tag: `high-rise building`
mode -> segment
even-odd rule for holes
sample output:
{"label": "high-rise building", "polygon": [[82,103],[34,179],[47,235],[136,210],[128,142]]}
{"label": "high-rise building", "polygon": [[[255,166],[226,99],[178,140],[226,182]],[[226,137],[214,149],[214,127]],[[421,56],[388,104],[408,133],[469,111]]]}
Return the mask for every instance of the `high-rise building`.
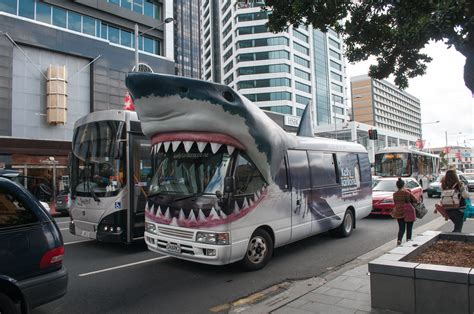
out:
{"label": "high-rise building", "polygon": [[[150,30],[138,37],[139,61],[156,72],[174,74],[174,63],[173,26],[169,24],[160,26],[166,17],[173,16],[172,0],[11,0],[1,0],[0,8],[0,169],[4,166],[17,168],[30,176],[46,177],[51,178],[55,168],[57,175],[67,174],[67,156],[71,149],[74,121],[92,111],[108,109],[122,109],[126,95],[125,76],[134,66],[134,27],[137,22],[140,32]],[[47,119],[47,87],[48,75],[54,72],[53,77],[61,81],[67,106],[63,113],[65,121],[52,121]]]}
{"label": "high-rise building", "polygon": [[326,33],[304,25],[297,28],[291,26],[287,31],[276,34],[268,31],[265,25],[272,10],[262,11],[263,1],[207,0],[202,2],[202,25],[201,32],[203,37],[202,74],[203,79],[226,84],[239,91],[262,109],[293,116],[301,116],[306,105],[311,101],[316,125],[324,125],[347,120],[346,97],[346,78],[342,38],[332,30]]}
{"label": "high-rise building", "polygon": [[421,117],[420,100],[406,92],[401,90],[386,80],[371,79],[368,75],[361,75],[359,76],[351,77],[351,87],[353,120],[368,124],[388,130],[421,138]]}
{"label": "high-rise building", "polygon": [[174,0],[174,17],[175,21],[174,32],[174,41],[175,47],[174,54],[176,71],[176,75],[197,78],[201,78],[201,39],[200,32],[201,0]]}

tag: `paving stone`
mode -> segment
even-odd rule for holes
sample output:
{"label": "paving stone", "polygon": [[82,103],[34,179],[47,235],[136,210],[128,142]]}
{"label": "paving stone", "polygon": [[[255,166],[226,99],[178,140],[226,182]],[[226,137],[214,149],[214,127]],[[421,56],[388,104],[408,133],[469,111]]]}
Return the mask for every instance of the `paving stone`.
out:
{"label": "paving stone", "polygon": [[368,270],[368,265],[366,264],[364,264],[346,272],[342,275],[348,276],[352,276],[356,277],[361,276],[367,276]]}
{"label": "paving stone", "polygon": [[370,284],[366,285],[365,285],[357,289],[356,292],[358,292],[370,294]]}
{"label": "paving stone", "polygon": [[343,298],[321,294],[315,293],[309,293],[300,298],[306,301],[326,304],[330,305],[334,305],[343,300]]}
{"label": "paving stone", "polygon": [[356,310],[354,310],[347,308],[339,307],[331,305],[324,304],[318,303],[308,303],[301,308],[302,310],[309,311],[312,313],[321,313],[325,314],[338,313],[343,313],[348,314],[355,313]]}
{"label": "paving stone", "polygon": [[323,293],[331,289],[325,285],[322,286],[314,290],[313,292],[318,293]]}
{"label": "paving stone", "polygon": [[370,296],[369,294],[352,291],[345,290],[341,289],[331,288],[330,289],[322,293],[328,295],[332,296],[345,298],[355,300],[362,300],[362,301],[366,300],[370,300]]}
{"label": "paving stone", "polygon": [[370,301],[352,300],[348,299],[344,299],[342,300],[336,304],[336,306],[341,307],[343,307],[356,310],[370,311],[371,309]]}
{"label": "paving stone", "polygon": [[[340,280],[334,280],[327,283],[325,285],[329,287],[341,289],[353,291],[365,285],[369,284],[370,280],[369,277],[365,278],[354,277],[350,277],[344,276],[345,277]],[[342,277],[342,276],[338,278],[335,279],[338,279]]]}
{"label": "paving stone", "polygon": [[315,312],[313,312],[299,309],[285,306],[286,307],[284,307],[272,312],[272,313],[279,314],[310,314]]}
{"label": "paving stone", "polygon": [[305,300],[304,301],[304,296],[302,297],[297,299],[291,302],[284,306],[289,306],[295,308],[299,308],[309,302]]}

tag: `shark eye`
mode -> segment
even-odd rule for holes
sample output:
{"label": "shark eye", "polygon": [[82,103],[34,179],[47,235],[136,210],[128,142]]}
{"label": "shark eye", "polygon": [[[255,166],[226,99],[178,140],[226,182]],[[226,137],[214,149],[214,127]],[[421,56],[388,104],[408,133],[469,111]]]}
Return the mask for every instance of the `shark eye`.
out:
{"label": "shark eye", "polygon": [[180,87],[179,90],[180,93],[186,93],[190,90],[186,87]]}
{"label": "shark eye", "polygon": [[233,93],[229,91],[224,91],[222,95],[223,95],[224,99],[225,99],[230,102],[233,102],[235,98],[234,97]]}

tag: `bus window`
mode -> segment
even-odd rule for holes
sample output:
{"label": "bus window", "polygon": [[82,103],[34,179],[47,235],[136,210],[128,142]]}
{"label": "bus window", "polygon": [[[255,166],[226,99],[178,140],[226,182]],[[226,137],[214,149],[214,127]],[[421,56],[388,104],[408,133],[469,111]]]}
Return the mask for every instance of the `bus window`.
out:
{"label": "bus window", "polygon": [[305,190],[310,189],[310,181],[308,165],[308,157],[305,151],[288,150],[288,159],[290,167],[290,173],[291,183],[292,189],[297,190]]}
{"label": "bus window", "polygon": [[288,179],[287,169],[286,158],[284,158],[281,163],[280,167],[277,172],[275,178],[275,182],[279,187],[282,190],[286,190],[289,188]]}
{"label": "bus window", "polygon": [[360,177],[361,182],[369,182],[371,181],[371,177],[370,164],[368,157],[368,154],[358,154],[358,158],[359,164],[360,173],[361,179]]}
{"label": "bus window", "polygon": [[235,189],[234,196],[245,195],[251,195],[265,186],[265,181],[256,167],[256,166],[245,157],[239,154],[236,161],[235,174]]}
{"label": "bus window", "polygon": [[310,169],[312,185],[314,187],[336,184],[337,182],[336,169],[333,157],[333,155],[329,153],[316,152],[310,151],[308,153],[310,165]]}

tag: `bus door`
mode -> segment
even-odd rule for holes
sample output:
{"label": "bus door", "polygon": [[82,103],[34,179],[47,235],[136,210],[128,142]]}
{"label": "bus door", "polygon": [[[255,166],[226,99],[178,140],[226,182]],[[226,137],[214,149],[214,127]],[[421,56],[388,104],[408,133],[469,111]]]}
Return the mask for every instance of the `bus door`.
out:
{"label": "bus door", "polygon": [[[147,198],[148,189],[152,174],[151,165],[151,147],[150,140],[141,135],[135,134],[130,134],[129,141],[129,168],[128,166],[130,187],[129,200],[130,211],[129,222],[131,232],[127,234],[127,242],[134,239],[143,237],[144,231],[144,214]],[[128,236],[131,233],[131,237]]]}
{"label": "bus door", "polygon": [[310,174],[308,160],[306,151],[292,150],[288,150],[288,157],[291,191],[291,231],[291,241],[293,241],[307,237],[311,234],[312,215],[308,206],[311,202]]}

